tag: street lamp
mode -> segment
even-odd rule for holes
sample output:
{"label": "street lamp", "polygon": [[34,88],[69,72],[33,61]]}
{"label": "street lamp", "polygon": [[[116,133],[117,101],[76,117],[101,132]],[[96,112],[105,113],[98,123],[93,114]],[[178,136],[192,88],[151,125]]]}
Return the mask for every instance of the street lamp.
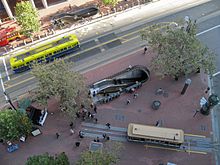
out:
{"label": "street lamp", "polygon": [[6,92],[4,87],[3,78],[2,80],[2,75],[0,72],[0,80],[2,88],[2,91],[4,95],[6,100],[15,111],[16,109],[12,103],[12,102],[9,96]]}
{"label": "street lamp", "polygon": [[14,110],[17,110],[13,104],[8,94],[4,91],[3,90],[4,96],[5,94],[6,99],[10,105]]}

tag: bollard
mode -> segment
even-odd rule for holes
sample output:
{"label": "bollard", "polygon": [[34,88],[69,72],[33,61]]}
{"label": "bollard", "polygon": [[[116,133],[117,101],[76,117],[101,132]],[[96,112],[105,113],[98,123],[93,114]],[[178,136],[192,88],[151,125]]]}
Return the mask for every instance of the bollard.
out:
{"label": "bollard", "polygon": [[34,41],[33,37],[30,37],[32,43]]}
{"label": "bollard", "polygon": [[37,36],[39,40],[41,39],[40,35]]}
{"label": "bollard", "polygon": [[26,41],[24,39],[23,41],[24,45],[26,45]]}
{"label": "bollard", "polygon": [[123,7],[121,5],[120,8],[121,12],[123,9]]}

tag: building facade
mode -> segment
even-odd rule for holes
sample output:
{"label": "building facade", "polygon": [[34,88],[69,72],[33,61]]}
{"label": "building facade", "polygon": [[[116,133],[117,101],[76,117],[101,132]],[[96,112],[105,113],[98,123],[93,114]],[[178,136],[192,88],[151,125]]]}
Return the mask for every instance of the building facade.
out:
{"label": "building facade", "polygon": [[[17,3],[23,1],[21,0],[0,0],[0,18],[3,19],[8,17],[13,18],[14,16],[14,8],[16,4]],[[62,3],[67,1],[69,0],[29,0],[33,6],[34,7],[36,7],[38,9],[48,8],[48,6],[55,4]]]}

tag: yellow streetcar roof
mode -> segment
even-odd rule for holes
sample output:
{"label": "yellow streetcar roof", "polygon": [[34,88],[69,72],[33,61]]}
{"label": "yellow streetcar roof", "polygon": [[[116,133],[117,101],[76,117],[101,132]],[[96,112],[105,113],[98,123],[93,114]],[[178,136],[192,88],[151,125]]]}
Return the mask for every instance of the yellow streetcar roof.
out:
{"label": "yellow streetcar roof", "polygon": [[38,46],[30,49],[26,51],[24,51],[14,55],[12,58],[16,58],[16,60],[21,60],[27,57],[38,53],[46,50],[57,46],[65,43],[74,39],[77,41],[78,41],[77,37],[74,35],[69,35],[52,41]]}
{"label": "yellow streetcar roof", "polygon": [[157,138],[170,140],[183,141],[183,137],[184,133],[183,130],[179,129],[165,128],[161,127],[149,126],[138,124],[136,124],[130,123],[128,127],[128,135],[130,136],[134,136],[146,138],[146,137],[153,138]]}

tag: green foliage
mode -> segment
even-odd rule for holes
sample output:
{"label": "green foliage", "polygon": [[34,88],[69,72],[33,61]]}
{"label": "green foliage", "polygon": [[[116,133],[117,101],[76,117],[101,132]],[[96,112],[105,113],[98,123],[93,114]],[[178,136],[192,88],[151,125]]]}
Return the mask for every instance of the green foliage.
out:
{"label": "green foliage", "polygon": [[34,9],[33,7],[29,1],[22,1],[18,3],[17,3],[15,7],[15,13],[16,19],[21,26],[22,28],[22,32],[25,33],[23,34],[28,36],[33,32],[38,32],[40,29],[40,24],[38,12],[35,7]]}
{"label": "green foliage", "polygon": [[101,1],[105,4],[103,5],[109,5],[114,6],[120,1],[118,0],[103,0]]}
{"label": "green foliage", "polygon": [[35,100],[42,105],[47,105],[47,100],[52,97],[54,97],[60,100],[61,108],[64,108],[67,113],[70,117],[75,118],[75,112],[79,110],[81,108],[81,104],[88,105],[90,104],[90,100],[88,98],[88,92],[87,88],[85,84],[85,80],[81,74],[80,73],[71,71],[70,68],[72,67],[72,63],[66,63],[62,60],[58,60],[50,64],[37,64],[33,66],[32,73],[39,81],[39,87],[36,91],[34,96],[34,100]]}
{"label": "green foliage", "polygon": [[32,123],[26,114],[23,113],[19,111],[11,110],[7,110],[1,110],[0,113],[0,126],[1,124],[0,131],[0,137],[4,140],[9,141],[7,140],[11,141],[19,139],[21,136],[30,134],[30,133],[32,129]]}
{"label": "green foliage", "polygon": [[116,164],[118,162],[119,158],[119,152],[120,152],[122,148],[122,144],[117,142],[116,143],[112,142],[110,142],[106,144],[105,149],[102,150],[104,151],[99,151],[99,150],[94,152],[88,151],[83,152],[80,157],[76,164],[79,165],[109,165]]}
{"label": "green foliage", "polygon": [[181,27],[174,23],[162,23],[156,24],[146,28],[141,32],[141,36],[143,40],[147,40],[148,43],[157,54],[151,62],[151,67],[155,72],[163,77],[166,76],[178,77],[182,75],[187,75],[198,70],[198,68],[203,69],[207,74],[212,74],[215,68],[214,62],[215,58],[214,54],[196,38],[196,24],[190,21],[185,28]]}
{"label": "green foliage", "polygon": [[32,156],[28,158],[26,164],[24,165],[68,165],[70,164],[67,156],[64,152],[60,154],[55,157],[53,156],[51,156],[47,153],[40,155]]}

